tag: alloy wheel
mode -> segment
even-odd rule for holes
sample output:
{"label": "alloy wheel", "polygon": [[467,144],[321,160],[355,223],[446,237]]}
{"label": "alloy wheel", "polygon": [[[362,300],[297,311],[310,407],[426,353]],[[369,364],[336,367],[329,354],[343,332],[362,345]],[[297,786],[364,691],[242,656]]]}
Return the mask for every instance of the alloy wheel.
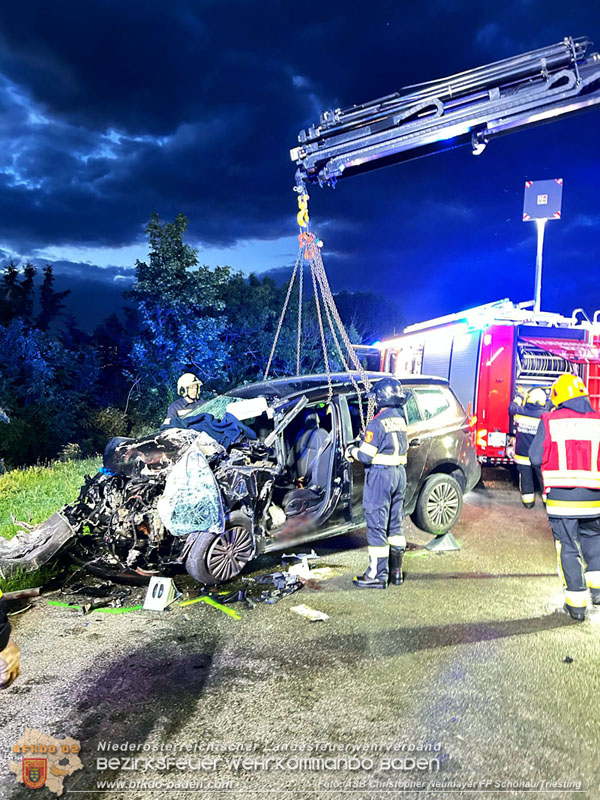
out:
{"label": "alloy wheel", "polygon": [[434,525],[444,528],[450,524],[456,516],[458,511],[460,500],[455,487],[448,483],[440,483],[433,488],[427,500],[427,512]]}
{"label": "alloy wheel", "polygon": [[217,537],[208,550],[206,558],[207,567],[214,578],[220,581],[228,580],[236,576],[255,555],[255,545],[253,536],[246,528],[237,526],[227,530]]}

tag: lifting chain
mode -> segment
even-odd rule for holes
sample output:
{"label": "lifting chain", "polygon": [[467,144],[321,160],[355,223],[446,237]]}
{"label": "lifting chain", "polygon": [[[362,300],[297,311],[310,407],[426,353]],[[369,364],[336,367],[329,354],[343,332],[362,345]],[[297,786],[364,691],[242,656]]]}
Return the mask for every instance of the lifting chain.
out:
{"label": "lifting chain", "polygon": [[[299,291],[298,302],[296,374],[300,376],[301,358],[303,282],[304,262],[308,262],[310,267],[324,362],[328,385],[328,403],[333,398],[333,386],[321,302],[336,352],[345,372],[349,373],[350,379],[358,397],[362,432],[374,415],[374,399],[369,397],[365,418],[364,409],[364,394],[369,391],[372,385],[351,343],[337,308],[327,277],[323,263],[320,249],[324,243],[313,234],[308,232],[309,221],[308,204],[309,197],[304,186],[300,185],[294,188],[298,195],[298,206],[297,221],[300,228],[298,254],[278,324],[272,348],[264,374],[265,381],[270,371],[297,274]],[[359,372],[361,386],[354,376],[353,371]]]}

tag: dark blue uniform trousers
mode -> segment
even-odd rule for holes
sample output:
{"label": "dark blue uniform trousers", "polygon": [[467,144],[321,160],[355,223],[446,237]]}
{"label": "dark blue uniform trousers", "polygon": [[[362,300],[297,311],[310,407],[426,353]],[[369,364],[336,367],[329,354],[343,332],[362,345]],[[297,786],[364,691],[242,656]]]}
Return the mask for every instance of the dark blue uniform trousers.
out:
{"label": "dark blue uniform trousers", "polygon": [[370,563],[366,573],[369,577],[387,581],[388,573],[388,562],[390,547],[404,551],[406,542],[402,532],[403,516],[403,504],[406,487],[406,474],[404,466],[393,467],[374,465],[366,468],[363,498],[363,507],[367,528],[367,540]]}
{"label": "dark blue uniform trousers", "polygon": [[566,601],[569,606],[586,608],[587,603],[587,586],[591,589],[593,599],[600,600],[600,518],[596,517],[586,518],[548,517],[556,545],[559,574],[564,584]]}

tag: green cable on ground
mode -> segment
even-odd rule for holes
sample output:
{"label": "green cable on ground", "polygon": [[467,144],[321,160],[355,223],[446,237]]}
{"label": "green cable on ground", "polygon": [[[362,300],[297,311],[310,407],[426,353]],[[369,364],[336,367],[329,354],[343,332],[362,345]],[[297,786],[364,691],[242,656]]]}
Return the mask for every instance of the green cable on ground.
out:
{"label": "green cable on ground", "polygon": [[209,597],[204,596],[202,597],[196,598],[179,603],[180,608],[186,606],[200,602],[205,602],[233,618],[237,620],[241,619],[241,616],[235,611],[216,601]]}
{"label": "green cable on ground", "polygon": [[[131,607],[113,608],[98,608],[92,610],[103,613],[121,614],[142,609],[143,604]],[[83,606],[70,604],[65,602],[49,600],[48,605],[52,606],[65,607],[77,610],[81,610]]]}

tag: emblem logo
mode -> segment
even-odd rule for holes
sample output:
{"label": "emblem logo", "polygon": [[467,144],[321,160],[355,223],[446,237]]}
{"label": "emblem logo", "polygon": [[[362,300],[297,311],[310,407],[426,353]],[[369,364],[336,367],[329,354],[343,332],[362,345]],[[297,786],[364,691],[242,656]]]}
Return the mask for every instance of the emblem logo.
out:
{"label": "emblem logo", "polygon": [[43,758],[24,758],[22,762],[22,769],[23,783],[28,787],[34,789],[40,788],[45,785],[47,778],[47,759]]}

